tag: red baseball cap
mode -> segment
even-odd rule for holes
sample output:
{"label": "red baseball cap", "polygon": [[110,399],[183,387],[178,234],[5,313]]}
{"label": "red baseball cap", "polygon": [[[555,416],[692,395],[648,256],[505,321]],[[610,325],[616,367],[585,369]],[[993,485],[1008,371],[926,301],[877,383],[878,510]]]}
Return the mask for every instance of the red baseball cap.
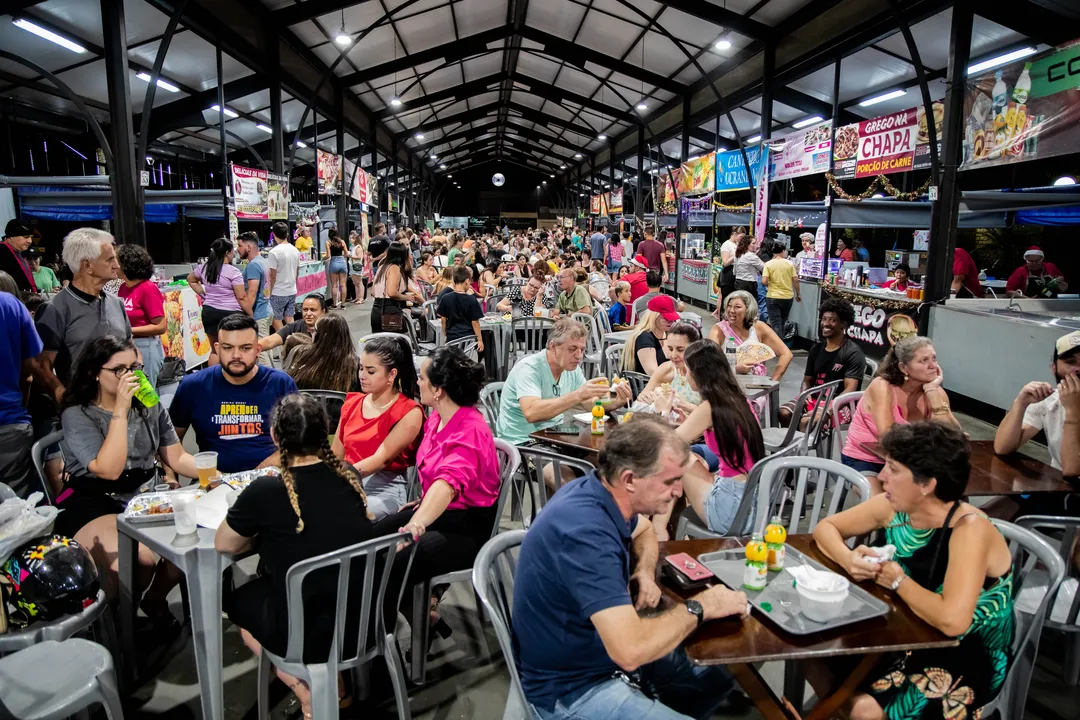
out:
{"label": "red baseball cap", "polygon": [[677,311],[676,305],[672,297],[665,295],[658,295],[649,300],[646,308],[650,311],[656,312],[669,322],[673,323],[678,321],[682,318]]}

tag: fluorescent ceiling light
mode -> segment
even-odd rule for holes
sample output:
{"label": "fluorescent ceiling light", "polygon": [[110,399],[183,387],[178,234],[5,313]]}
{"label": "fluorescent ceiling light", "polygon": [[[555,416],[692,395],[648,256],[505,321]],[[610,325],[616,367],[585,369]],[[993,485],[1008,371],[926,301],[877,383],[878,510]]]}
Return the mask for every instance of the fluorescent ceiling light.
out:
{"label": "fluorescent ceiling light", "polygon": [[[180,91],[180,88],[159,77],[156,83],[157,86],[170,92],[176,93]],[[139,79],[149,83],[151,77],[149,73],[144,72],[140,72],[135,76]]]}
{"label": "fluorescent ceiling light", "polygon": [[760,135],[756,135],[744,141],[748,144],[752,144],[760,141],[761,140],[761,136]]}
{"label": "fluorescent ceiling light", "polygon": [[301,141],[297,141],[296,144],[297,147],[306,149],[308,147],[305,143]]}
{"label": "fluorescent ceiling light", "polygon": [[400,107],[402,104],[402,100],[396,96],[392,97],[389,104],[393,107]]}
{"label": "fluorescent ceiling light", "polygon": [[550,174],[549,177],[553,179],[555,178],[555,175],[554,174]]}
{"label": "fluorescent ceiling light", "polygon": [[[224,113],[227,117],[234,118],[240,117],[237,113],[230,109],[226,107],[224,110]],[[217,112],[220,112],[221,110],[220,106],[216,104],[211,106],[210,110]]]}
{"label": "fluorescent ceiling light", "polygon": [[75,53],[81,54],[86,52],[86,48],[24,18],[19,18],[12,23],[18,27],[67,49]]}
{"label": "fluorescent ceiling light", "polygon": [[580,159],[583,157],[581,153],[575,153],[574,158],[576,159]]}
{"label": "fluorescent ceiling light", "polygon": [[273,129],[268,126],[262,123],[257,123],[256,126],[259,129],[269,134],[273,134]]}
{"label": "fluorescent ceiling light", "polygon": [[602,141],[607,139],[607,135],[603,133],[600,133],[597,137],[597,139]]}
{"label": "fluorescent ceiling light", "polygon": [[446,165],[445,164],[441,164],[440,167],[440,169],[446,169]]}
{"label": "fluorescent ceiling light", "polygon": [[819,116],[814,116],[812,117],[806,118],[797,122],[793,123],[793,128],[799,129],[823,121],[823,118]]}
{"label": "fluorescent ceiling light", "polygon": [[566,165],[564,164],[562,165],[560,165],[560,169],[566,169]]}
{"label": "fluorescent ceiling light", "polygon": [[424,139],[424,135],[421,133],[416,133],[415,135],[415,139],[418,140],[422,140]]}
{"label": "fluorescent ceiling light", "polygon": [[647,110],[648,108],[647,104],[643,101],[639,103],[638,103],[636,107],[636,108],[639,112],[643,112]]}
{"label": "fluorescent ceiling light", "polygon": [[542,181],[542,184],[546,185],[546,181]]}
{"label": "fluorescent ceiling light", "polygon": [[1076,181],[1073,177],[1069,176],[1063,176],[1054,181],[1054,186],[1068,186],[1075,185]]}
{"label": "fluorescent ceiling light", "polygon": [[732,46],[731,40],[726,39],[720,39],[715,43],[714,47],[718,50],[724,51],[729,50]]}
{"label": "fluorescent ceiling light", "polygon": [[892,99],[906,95],[907,90],[903,89],[897,89],[867,99],[858,103],[859,107],[867,107]]}
{"label": "fluorescent ceiling light", "polygon": [[453,176],[452,174],[448,174],[447,176],[448,178],[452,178]]}
{"label": "fluorescent ceiling light", "polygon": [[1027,57],[1037,52],[1036,48],[1028,46],[969,66],[966,73],[969,75],[997,67],[1022,58]]}

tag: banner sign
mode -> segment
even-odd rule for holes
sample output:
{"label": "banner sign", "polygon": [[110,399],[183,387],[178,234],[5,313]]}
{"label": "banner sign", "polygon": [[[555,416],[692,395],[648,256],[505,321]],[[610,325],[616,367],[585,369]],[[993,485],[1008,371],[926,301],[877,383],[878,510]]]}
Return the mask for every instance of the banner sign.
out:
{"label": "banner sign", "polygon": [[267,180],[267,172],[262,170],[231,164],[232,188],[236,217],[240,219],[257,220],[266,220],[268,195]]}
{"label": "banner sign", "polygon": [[827,121],[819,125],[796,132],[774,141],[770,141],[771,148],[769,173],[773,181],[783,180],[827,171],[829,166],[831,122]]}
{"label": "banner sign", "polygon": [[[838,179],[861,178],[920,169],[928,169],[931,165],[927,124],[924,107],[920,106],[838,128],[833,149],[835,158],[833,175]],[[944,104],[936,101],[932,106],[940,144],[941,129],[944,118]]]}
{"label": "banner sign", "polygon": [[[770,163],[766,162],[762,169],[761,176],[756,189],[754,207],[754,235],[757,244],[765,237],[768,227],[770,168]],[[771,154],[767,147],[766,154]]]}
{"label": "banner sign", "polygon": [[590,199],[590,214],[598,215],[605,214],[606,204],[606,199],[604,195],[593,195]]}
{"label": "banner sign", "polygon": [[608,214],[612,215],[623,212],[623,189],[619,187],[619,189],[611,191],[608,209]]}
{"label": "banner sign", "polygon": [[715,172],[715,153],[709,153],[703,156],[682,163],[680,174],[677,180],[680,196],[698,195],[711,193],[716,185]]}
{"label": "banner sign", "polygon": [[760,176],[764,157],[763,146],[759,145],[746,148],[746,155],[751,165],[751,176],[748,183],[746,167],[742,152],[735,150],[716,153],[716,191],[743,190],[748,188],[750,184],[756,184]]}
{"label": "banner sign", "polygon": [[992,166],[1080,152],[1080,44],[1074,40],[1071,45],[1049,50],[1026,61],[1019,61],[967,79],[964,107],[965,127],[961,169]]}
{"label": "banner sign", "polygon": [[669,204],[672,212],[674,212],[675,194],[675,189],[672,184],[673,179],[677,186],[680,180],[681,168],[674,168],[669,171],[668,169],[659,170],[658,176],[660,180],[658,193],[662,204]]}
{"label": "banner sign", "polygon": [[334,195],[340,195],[342,186],[341,177],[342,172],[341,157],[318,149],[317,154],[317,181],[319,194]]}
{"label": "banner sign", "polygon": [[267,172],[268,206],[267,219],[271,221],[282,220],[289,220],[289,176]]}
{"label": "banner sign", "polygon": [[918,304],[913,302],[909,308],[897,307],[897,303],[848,292],[842,289],[823,285],[822,288],[826,295],[841,297],[851,302],[854,308],[855,323],[847,329],[847,333],[863,350],[867,356],[877,359],[883,358],[891,347],[903,338],[917,334]]}
{"label": "banner sign", "polygon": [[211,346],[203,326],[201,314],[202,299],[190,287],[168,286],[163,291],[164,308],[167,324],[167,332],[160,337],[166,357],[184,360],[186,369],[190,370],[208,360],[211,350]]}

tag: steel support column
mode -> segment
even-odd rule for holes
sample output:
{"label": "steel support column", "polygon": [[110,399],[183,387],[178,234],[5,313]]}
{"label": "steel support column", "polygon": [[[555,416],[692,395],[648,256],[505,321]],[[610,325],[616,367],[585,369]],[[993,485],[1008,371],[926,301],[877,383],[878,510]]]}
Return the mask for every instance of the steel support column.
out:
{"label": "steel support column", "polygon": [[380,209],[379,195],[382,183],[378,181],[378,155],[376,142],[377,138],[377,130],[375,122],[372,121],[369,140],[369,145],[371,157],[369,173],[372,177],[376,178],[376,183],[378,190],[374,195],[374,203],[372,200],[369,187],[368,219],[372,226],[378,221]]}
{"label": "steel support column", "polygon": [[611,209],[611,197],[615,189],[615,149],[614,142],[609,139],[608,144],[609,155],[608,162],[609,188],[607,207],[607,215],[609,219],[608,226],[613,225],[614,219]]}
{"label": "steel support column", "polygon": [[[676,230],[674,259],[675,265],[674,271],[673,294],[678,298],[679,264],[681,252],[681,239],[686,228],[684,216],[682,209],[682,195],[676,190]],[[685,162],[689,154],[691,103],[690,95],[683,96],[682,109],[681,134],[680,162]],[[663,155],[662,147],[658,144],[658,152]]]}
{"label": "steel support column", "polygon": [[[944,101],[944,113],[943,149],[940,162],[942,170],[937,202],[932,203],[930,225],[930,240],[925,289],[925,302],[933,302],[948,298],[952,277],[952,260],[956,242],[956,233],[960,196],[958,180],[958,167],[961,161],[966,73],[970,57],[973,16],[972,0],[955,0],[953,7],[946,95]],[[925,334],[928,328],[929,311],[920,313],[920,333]]]}
{"label": "steel support column", "polygon": [[285,171],[284,149],[283,145],[284,131],[282,116],[282,93],[281,86],[276,81],[272,81],[269,89],[270,99],[270,109],[272,134],[271,139],[271,168],[273,172],[281,174]]}
{"label": "steel support column", "polygon": [[763,52],[763,79],[761,103],[761,119],[760,134],[763,141],[771,138],[772,130],[773,104],[772,79],[775,73],[775,45],[770,42],[765,45]]}
{"label": "steel support column", "polygon": [[638,220],[637,225],[644,225],[644,220],[645,206],[644,197],[642,193],[642,177],[644,173],[644,156],[646,151],[645,134],[645,128],[643,123],[638,129],[637,156],[637,170],[635,182],[635,201],[634,216]]}
{"label": "steel support column", "polygon": [[336,90],[335,101],[336,149],[341,159],[340,162],[342,182],[341,192],[338,196],[336,206],[336,222],[339,234],[343,234],[347,238],[347,208],[350,189],[347,185],[349,181],[344,170],[345,142],[344,95],[342,88]]}
{"label": "steel support column", "polygon": [[112,232],[119,242],[146,245],[143,223],[143,208],[138,201],[137,187],[139,178],[136,170],[143,165],[136,163],[132,116],[126,26],[123,0],[100,0],[108,96],[111,114],[111,130],[114,164],[110,171],[113,209]]}
{"label": "steel support column", "polygon": [[229,220],[229,192],[231,181],[228,170],[225,121],[226,122],[224,93],[223,58],[222,50],[219,44],[216,48],[216,73],[218,84],[218,104],[222,111],[218,113],[219,141],[219,150],[221,157],[221,180],[223,211],[225,226],[222,235],[229,238],[230,225]]}
{"label": "steel support column", "polygon": [[[842,58],[837,58],[834,70],[834,78],[832,98],[832,114],[831,141],[830,148],[834,145],[840,109],[839,104],[839,99],[841,76]],[[821,267],[821,274],[819,280],[823,278],[828,266],[827,260],[829,256],[831,245],[831,220],[835,198],[831,185],[826,184],[827,205],[825,219],[826,230],[825,253]],[[835,158],[830,153],[829,164],[829,172],[833,173]]]}

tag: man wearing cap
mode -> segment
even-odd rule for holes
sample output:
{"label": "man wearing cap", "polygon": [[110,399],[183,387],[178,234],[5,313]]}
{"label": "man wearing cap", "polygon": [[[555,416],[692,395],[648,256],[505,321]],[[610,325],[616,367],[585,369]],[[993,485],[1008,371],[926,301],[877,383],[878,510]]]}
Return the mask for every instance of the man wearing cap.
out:
{"label": "man wearing cap", "polygon": [[7,224],[3,240],[0,244],[0,269],[10,275],[15,281],[20,291],[38,293],[29,264],[22,255],[30,248],[32,241],[32,229],[27,221],[20,219],[12,219]]}
{"label": "man wearing cap", "polygon": [[1040,431],[1044,432],[1053,467],[1060,469],[1066,477],[1080,475],[1080,331],[1075,331],[1056,340],[1050,369],[1057,386],[1041,381],[1028,382],[1021,390],[996,432],[994,444],[995,452],[1002,455],[1012,453],[1034,437]]}
{"label": "man wearing cap", "polygon": [[815,253],[814,245],[815,243],[815,237],[813,233],[805,232],[800,235],[800,239],[802,244],[802,250],[794,256],[794,262],[796,269],[800,268],[802,257],[815,258]]}
{"label": "man wearing cap", "polygon": [[1068,289],[1068,285],[1059,269],[1052,263],[1044,261],[1044,251],[1036,246],[1031,246],[1024,254],[1025,264],[1013,271],[1007,282],[1005,294],[1009,297],[1054,298]]}

